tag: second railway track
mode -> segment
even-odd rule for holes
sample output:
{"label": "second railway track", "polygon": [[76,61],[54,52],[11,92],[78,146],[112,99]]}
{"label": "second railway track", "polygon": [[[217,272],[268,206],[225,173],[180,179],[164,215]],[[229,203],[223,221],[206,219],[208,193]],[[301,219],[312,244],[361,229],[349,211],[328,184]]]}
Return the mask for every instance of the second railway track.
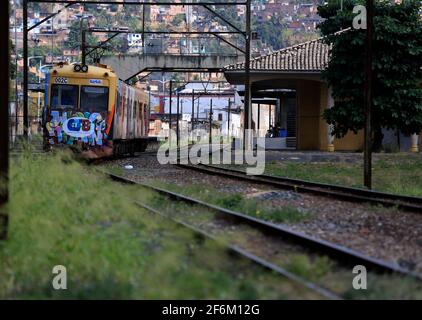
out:
{"label": "second railway track", "polygon": [[[204,208],[236,224],[246,225],[261,231],[263,234],[272,236],[301,247],[305,250],[315,253],[325,255],[340,265],[351,269],[355,265],[364,265],[370,272],[374,272],[378,274],[391,274],[401,276],[409,277],[418,281],[422,281],[422,276],[390,263],[377,259],[371,257],[345,247],[326,241],[311,237],[282,226],[265,221],[237,212],[220,207],[180,194],[142,183],[117,175],[110,173],[106,173],[111,179],[125,183],[136,184],[149,189],[162,195],[172,200]],[[284,270],[276,265],[246,251],[236,246],[232,246],[228,249],[234,250],[238,254],[245,256],[250,255],[255,263],[259,263],[268,269],[281,273],[277,268]],[[315,287],[323,296],[331,298],[336,298],[336,294],[331,292],[312,283],[305,280],[301,283],[310,288]],[[196,228],[188,225],[182,221],[172,217],[170,217],[178,223],[191,228],[196,232],[202,232]],[[147,206],[147,209],[154,210],[154,208]]]}
{"label": "second railway track", "polygon": [[258,184],[270,186],[282,189],[292,190],[298,192],[307,193],[326,197],[330,197],[351,202],[365,202],[373,204],[377,204],[389,207],[396,207],[403,210],[422,213],[422,198],[395,194],[363,189],[323,183],[313,182],[304,180],[266,175],[248,175],[244,172],[236,169],[231,169],[202,164],[194,165],[178,164],[178,166],[183,168],[197,171],[205,174],[218,175],[229,178],[242,180]]}

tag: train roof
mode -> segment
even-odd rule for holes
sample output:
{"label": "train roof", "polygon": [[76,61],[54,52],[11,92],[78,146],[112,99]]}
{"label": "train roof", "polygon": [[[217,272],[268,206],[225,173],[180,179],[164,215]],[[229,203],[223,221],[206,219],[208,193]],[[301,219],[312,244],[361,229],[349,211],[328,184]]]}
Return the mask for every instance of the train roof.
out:
{"label": "train roof", "polygon": [[88,65],[88,72],[79,71],[75,71],[74,68],[75,64],[57,64],[51,69],[50,73],[55,76],[71,77],[82,78],[118,78],[114,72],[110,67],[103,65],[98,66],[92,65]]}

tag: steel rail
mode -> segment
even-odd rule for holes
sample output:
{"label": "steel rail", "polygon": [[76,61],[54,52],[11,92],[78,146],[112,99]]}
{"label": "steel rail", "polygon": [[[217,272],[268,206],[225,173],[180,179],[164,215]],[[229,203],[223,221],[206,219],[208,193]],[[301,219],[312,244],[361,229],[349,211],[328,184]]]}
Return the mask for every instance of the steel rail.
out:
{"label": "steel rail", "polygon": [[249,225],[262,231],[266,234],[270,234],[281,237],[286,241],[302,246],[306,249],[311,249],[326,255],[339,262],[350,267],[358,265],[363,265],[368,269],[380,273],[386,273],[410,276],[422,281],[422,275],[412,272],[401,267],[363,254],[356,251],[340,245],[312,237],[277,224],[255,218],[245,214],[217,206],[197,199],[143,183],[118,175],[111,173],[98,170],[109,176],[113,180],[126,183],[139,185],[163,195],[169,198],[206,208],[226,218],[232,219],[244,224]]}
{"label": "steel rail", "polygon": [[296,192],[308,193],[345,200],[353,202],[366,202],[391,207],[396,207],[407,211],[422,212],[422,198],[388,193],[365,189],[315,182],[291,178],[266,175],[246,175],[243,171],[201,164],[197,165],[191,165],[177,164],[182,168],[194,170],[208,174],[224,176],[230,178],[235,178],[254,183],[267,185],[279,188],[292,190]]}
{"label": "steel rail", "polygon": [[233,254],[251,261],[255,264],[263,268],[274,272],[313,291],[326,298],[333,300],[342,300],[342,298],[329,290],[319,286],[316,284],[294,274],[279,266],[257,256],[235,245],[227,244],[221,241],[216,237],[202,230],[175,218],[169,216],[143,203],[136,201],[136,205],[164,218],[169,219],[175,223],[185,228],[202,237],[223,245],[228,253]]}

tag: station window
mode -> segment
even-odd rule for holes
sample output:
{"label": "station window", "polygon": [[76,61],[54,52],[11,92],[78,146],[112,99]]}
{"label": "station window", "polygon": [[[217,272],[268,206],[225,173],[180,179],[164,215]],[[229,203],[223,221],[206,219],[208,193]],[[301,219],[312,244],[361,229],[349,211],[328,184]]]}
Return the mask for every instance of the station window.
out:
{"label": "station window", "polygon": [[53,84],[51,90],[51,109],[77,109],[79,89],[80,88],[76,85]]}
{"label": "station window", "polygon": [[108,87],[88,86],[81,86],[81,111],[86,112],[103,112],[108,110],[109,91]]}

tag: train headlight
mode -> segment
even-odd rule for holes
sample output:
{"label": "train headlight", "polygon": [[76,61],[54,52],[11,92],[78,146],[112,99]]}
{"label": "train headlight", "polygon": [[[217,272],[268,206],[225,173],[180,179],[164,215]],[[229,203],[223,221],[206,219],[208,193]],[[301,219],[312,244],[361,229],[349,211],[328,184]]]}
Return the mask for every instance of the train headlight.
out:
{"label": "train headlight", "polygon": [[75,72],[80,72],[81,70],[81,66],[77,64],[75,64],[73,69],[74,69]]}
{"label": "train headlight", "polygon": [[83,65],[81,68],[82,72],[86,73],[87,71],[88,73],[88,65]]}

